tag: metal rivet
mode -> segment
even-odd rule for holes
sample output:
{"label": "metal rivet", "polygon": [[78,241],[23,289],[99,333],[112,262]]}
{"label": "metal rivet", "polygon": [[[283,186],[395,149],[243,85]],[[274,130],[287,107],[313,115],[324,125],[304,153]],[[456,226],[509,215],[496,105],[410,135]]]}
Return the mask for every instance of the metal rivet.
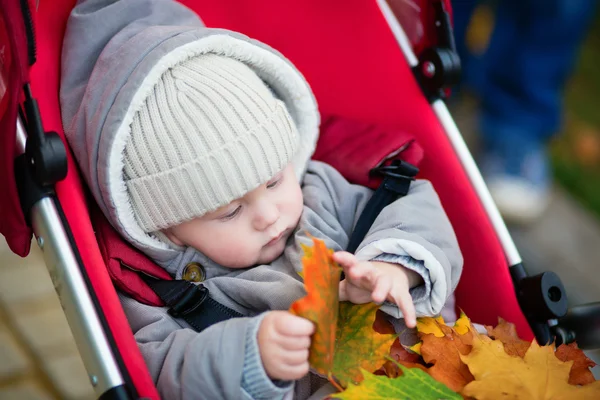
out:
{"label": "metal rivet", "polygon": [[205,281],[206,277],[204,269],[200,263],[194,262],[189,262],[184,269],[182,276],[183,279],[190,282],[200,282]]}
{"label": "metal rivet", "polygon": [[37,241],[38,245],[40,248],[41,249],[43,249],[44,243],[44,241],[42,237],[40,237],[42,236],[38,237]]}
{"label": "metal rivet", "polygon": [[422,71],[425,76],[429,78],[433,77],[435,74],[436,70],[435,66],[432,62],[428,61],[424,62],[424,63],[422,67]]}
{"label": "metal rivet", "polygon": [[94,385],[94,387],[98,384],[98,380],[97,376],[93,375],[90,375],[90,381],[93,387]]}

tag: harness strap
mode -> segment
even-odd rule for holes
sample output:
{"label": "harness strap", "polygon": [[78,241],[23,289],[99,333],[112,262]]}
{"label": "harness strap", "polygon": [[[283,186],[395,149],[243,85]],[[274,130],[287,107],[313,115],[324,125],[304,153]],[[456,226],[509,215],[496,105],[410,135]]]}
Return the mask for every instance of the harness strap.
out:
{"label": "harness strap", "polygon": [[[203,330],[214,324],[232,318],[244,316],[209,297],[209,290],[201,284],[197,285],[184,280],[163,280],[154,278],[144,274],[140,274],[149,287],[162,299],[169,308],[168,313],[175,318],[182,318],[198,332]],[[360,217],[350,239],[347,251],[354,253],[379,214],[384,208],[398,198],[404,196],[408,193],[410,185],[418,172],[418,168],[400,160],[394,160],[391,165],[375,168],[370,172],[384,175],[384,179],[367,204]]]}
{"label": "harness strap", "polygon": [[169,308],[168,313],[173,317],[183,319],[197,331],[199,332],[219,322],[232,318],[239,317],[243,317],[243,315],[231,309],[216,301],[209,296],[209,290],[201,284],[197,285],[184,280],[163,280],[154,278],[147,275],[141,274],[144,280],[148,285],[165,303]]}
{"label": "harness strap", "polygon": [[398,159],[393,161],[391,165],[375,168],[370,171],[371,174],[379,174],[384,175],[384,179],[367,204],[362,212],[351,236],[348,245],[347,252],[354,253],[366,235],[375,220],[382,210],[398,198],[405,196],[408,192],[411,184],[419,170],[416,166]]}

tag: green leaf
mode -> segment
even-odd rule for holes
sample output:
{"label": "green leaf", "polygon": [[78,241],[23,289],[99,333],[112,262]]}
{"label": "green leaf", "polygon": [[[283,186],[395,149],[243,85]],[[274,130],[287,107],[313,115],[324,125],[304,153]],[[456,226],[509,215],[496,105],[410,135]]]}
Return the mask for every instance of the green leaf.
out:
{"label": "green leaf", "polygon": [[332,395],[332,398],[343,400],[367,400],[384,399],[389,400],[393,399],[428,400],[461,400],[464,398],[459,394],[454,392],[442,383],[436,381],[429,375],[423,371],[417,368],[408,368],[396,363],[403,372],[403,375],[397,378],[389,378],[385,376],[374,375],[363,369],[361,371],[364,377],[363,381],[357,385],[350,383],[347,389],[343,392]]}
{"label": "green leaf", "polygon": [[377,311],[380,307],[375,303],[355,304],[348,302],[340,302],[337,326],[335,350],[332,371],[333,375],[344,388],[350,382],[359,383],[362,379],[361,369],[373,372],[382,367],[390,353],[390,349],[397,336],[396,334],[380,334],[373,329]]}

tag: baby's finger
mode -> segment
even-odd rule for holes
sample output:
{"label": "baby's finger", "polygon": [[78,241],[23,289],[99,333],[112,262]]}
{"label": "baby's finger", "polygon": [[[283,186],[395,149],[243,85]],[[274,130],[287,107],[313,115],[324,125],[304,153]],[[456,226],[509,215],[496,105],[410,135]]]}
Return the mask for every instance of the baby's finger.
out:
{"label": "baby's finger", "polygon": [[379,275],[376,279],[374,284],[374,288],[371,295],[373,302],[380,304],[387,298],[392,288],[392,280],[388,279],[383,275]]}
{"label": "baby's finger", "polygon": [[279,339],[280,346],[287,350],[292,351],[305,350],[309,349],[311,342],[310,336],[284,336]]}
{"label": "baby's finger", "polygon": [[309,349],[302,349],[300,350],[282,352],[281,357],[281,363],[290,366],[296,366],[301,365],[307,362],[309,355]]}
{"label": "baby's finger", "polygon": [[416,327],[416,313],[412,297],[407,290],[403,290],[398,294],[399,298],[397,302],[398,306],[404,315],[405,323],[408,328],[412,328]]}
{"label": "baby's finger", "polygon": [[344,268],[348,268],[358,263],[358,261],[355,256],[351,253],[344,251],[338,251],[333,254],[333,260],[339,264]]}
{"label": "baby's finger", "polygon": [[283,316],[276,321],[276,328],[277,332],[284,336],[307,336],[313,334],[315,328],[312,322],[305,318],[299,317],[292,314],[286,312]]}

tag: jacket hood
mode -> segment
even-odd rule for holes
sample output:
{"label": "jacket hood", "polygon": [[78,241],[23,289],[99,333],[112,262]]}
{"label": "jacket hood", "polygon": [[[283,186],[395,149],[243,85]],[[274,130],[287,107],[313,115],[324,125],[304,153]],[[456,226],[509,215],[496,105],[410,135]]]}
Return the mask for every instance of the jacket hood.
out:
{"label": "jacket hood", "polygon": [[152,0],[119,1],[121,2],[95,1],[78,2],[70,17],[63,47],[60,98],[63,124],[67,138],[93,196],[111,223],[124,238],[156,261],[163,262],[172,258],[180,252],[144,232],[136,222],[123,177],[123,155],[134,117],[164,72],[186,59],[207,53],[212,53],[233,58],[244,63],[254,70],[257,74],[286,105],[299,133],[299,149],[293,160],[297,175],[301,180],[315,147],[318,135],[319,117],[316,102],[308,84],[298,70],[278,52],[266,45],[238,33],[220,29],[206,28],[194,13],[176,2]]}

